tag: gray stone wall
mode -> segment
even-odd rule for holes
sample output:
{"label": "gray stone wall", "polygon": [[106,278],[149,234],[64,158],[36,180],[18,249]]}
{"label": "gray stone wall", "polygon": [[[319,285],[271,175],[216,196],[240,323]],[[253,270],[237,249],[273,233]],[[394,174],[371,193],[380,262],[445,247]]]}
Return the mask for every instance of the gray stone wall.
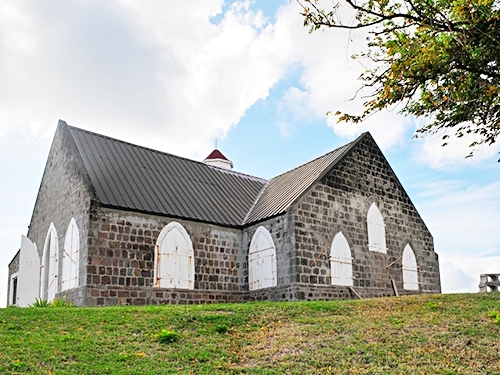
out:
{"label": "gray stone wall", "polygon": [[[375,297],[394,295],[391,279],[395,280],[399,294],[416,293],[403,290],[401,263],[401,258],[404,247],[409,243],[415,254],[419,268],[420,292],[439,293],[441,289],[437,255],[434,251],[432,236],[385,159],[374,142],[369,138],[365,138],[344,160],[293,207],[297,257],[296,259],[300,283],[318,286],[329,285],[330,279],[329,250],[325,251],[326,247],[331,245],[334,235],[341,230],[349,242],[353,258],[354,288],[364,297]],[[367,215],[369,207],[374,202],[378,205],[386,226],[387,254],[368,251]]]}
{"label": "gray stone wall", "polygon": [[10,300],[11,290],[11,276],[19,271],[19,263],[20,253],[19,250],[9,264],[8,269],[7,290],[7,306],[9,306],[10,305],[12,301]]}
{"label": "gray stone wall", "polygon": [[[128,212],[115,209],[99,207],[96,203],[93,209],[88,242],[87,281],[88,287],[86,301],[87,305],[145,304],[154,303],[197,303],[215,301],[235,301],[241,298],[238,292],[246,288],[240,272],[242,260],[240,256],[241,230],[226,228],[213,225],[146,214]],[[195,277],[194,290],[182,290],[162,289],[154,287],[154,255],[157,238],[163,228],[172,221],[180,223],[186,230],[193,244],[195,264]]]}
{"label": "gray stone wall", "polygon": [[[71,219],[74,218],[78,226],[80,238],[79,267],[80,267],[79,280],[80,285],[85,284],[85,269],[87,245],[87,234],[89,230],[90,203],[93,196],[91,192],[89,179],[84,169],[82,160],[78,156],[75,144],[67,128],[59,126],[56,132],[42,179],[30,224],[27,237],[36,244],[41,264],[45,241],[51,223],[54,223],[57,232],[59,248],[59,275],[61,275],[62,265],[62,253],[66,232]],[[76,304],[82,304],[82,298],[75,300]],[[60,289],[60,276],[59,278],[59,291]]]}
{"label": "gray stone wall", "polygon": [[[292,215],[286,214],[249,227],[244,230],[227,228],[201,223],[146,214],[128,212],[116,209],[99,207],[96,203],[92,211],[90,236],[88,240],[87,287],[85,305],[93,305],[187,303],[238,302],[246,300],[284,300],[290,295],[294,298],[302,294],[295,291],[289,292],[285,289],[296,280],[296,269],[293,255],[295,251],[293,233]],[[155,245],[159,234],[164,227],[172,221],[180,223],[187,231],[193,244],[195,263],[195,281],[194,290],[162,289],[153,286],[154,260]],[[261,224],[270,232],[276,247],[277,257],[277,270],[279,293],[274,288],[248,293],[248,253],[252,237],[256,230]]]}
{"label": "gray stone wall", "polygon": [[316,285],[297,283],[293,283],[288,285],[279,286],[262,290],[252,291],[244,296],[244,301],[297,301],[306,300],[310,301],[315,300],[324,300],[347,299],[357,298],[348,288],[340,286],[326,285]]}

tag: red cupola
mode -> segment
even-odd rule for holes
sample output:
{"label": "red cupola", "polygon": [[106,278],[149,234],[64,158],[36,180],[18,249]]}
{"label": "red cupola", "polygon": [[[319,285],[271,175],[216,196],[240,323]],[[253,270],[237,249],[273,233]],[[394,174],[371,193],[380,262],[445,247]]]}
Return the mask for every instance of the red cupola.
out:
{"label": "red cupola", "polygon": [[232,169],[233,167],[233,163],[229,160],[217,149],[215,149],[207,156],[203,162],[207,164],[226,169]]}

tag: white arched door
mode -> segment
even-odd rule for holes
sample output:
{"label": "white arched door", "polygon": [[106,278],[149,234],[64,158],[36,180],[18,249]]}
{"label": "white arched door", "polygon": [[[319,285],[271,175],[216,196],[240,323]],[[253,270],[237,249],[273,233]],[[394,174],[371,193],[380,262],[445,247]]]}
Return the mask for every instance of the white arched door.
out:
{"label": "white arched door", "polygon": [[56,229],[53,223],[51,223],[45,241],[42,259],[41,274],[41,288],[40,297],[47,301],[52,301],[58,291],[58,248],[59,250],[58,239]]}
{"label": "white arched door", "polygon": [[274,243],[270,233],[267,229],[262,226],[260,226],[256,231],[251,241],[249,253],[249,290],[255,290],[275,286],[277,285],[276,254]]}
{"label": "white arched door", "polygon": [[9,300],[20,307],[26,307],[34,302],[39,297],[40,289],[40,258],[37,249],[36,244],[23,235],[21,242],[21,246],[19,260],[19,267],[17,289],[17,296],[16,301]]}
{"label": "white arched door", "polygon": [[385,253],[387,252],[386,245],[385,226],[383,218],[376,204],[373,202],[368,211],[367,220],[369,250],[377,252]]}
{"label": "white arched door", "polygon": [[171,288],[194,289],[194,254],[192,242],[187,232],[182,225],[176,222],[171,222],[161,231],[156,244],[155,259],[155,286],[163,288]]}
{"label": "white arched door", "polygon": [[342,232],[338,232],[335,236],[332,242],[330,253],[331,285],[353,286],[353,282],[352,259],[350,247],[345,237]]}
{"label": "white arched door", "polygon": [[407,290],[419,290],[418,275],[418,270],[416,258],[412,249],[408,243],[403,250],[402,262],[403,282],[403,288]]}
{"label": "white arched door", "polygon": [[79,239],[79,231],[75,220],[72,218],[68,227],[65,238],[62,259],[61,291],[74,288],[78,286],[79,250],[80,246]]}

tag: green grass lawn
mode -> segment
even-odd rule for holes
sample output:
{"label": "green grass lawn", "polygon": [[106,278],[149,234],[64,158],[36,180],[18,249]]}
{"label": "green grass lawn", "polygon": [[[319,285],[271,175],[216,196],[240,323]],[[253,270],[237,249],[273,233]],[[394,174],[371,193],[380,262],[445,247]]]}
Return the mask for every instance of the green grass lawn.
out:
{"label": "green grass lawn", "polygon": [[78,308],[74,307],[26,308],[0,308],[0,374],[431,374],[500,374],[500,293],[489,294],[427,295],[351,301],[281,303],[257,303],[186,306],[175,305],[135,307]]}

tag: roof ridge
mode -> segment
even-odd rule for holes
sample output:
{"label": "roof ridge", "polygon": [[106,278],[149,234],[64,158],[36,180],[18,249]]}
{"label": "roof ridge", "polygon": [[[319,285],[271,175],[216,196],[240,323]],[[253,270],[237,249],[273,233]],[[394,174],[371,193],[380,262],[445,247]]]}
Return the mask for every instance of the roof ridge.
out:
{"label": "roof ridge", "polygon": [[202,165],[205,167],[214,168],[221,172],[227,173],[227,172],[258,180],[265,182],[269,180],[260,177],[251,175],[237,171],[232,170],[228,170],[204,163],[200,161],[177,155],[163,151],[158,150],[150,147],[140,145],[108,136],[84,129],[73,126],[66,123],[69,129],[89,134],[95,136],[107,139],[112,141],[117,142],[128,145],[132,147],[136,147],[141,149],[151,151],[160,154],[184,160]]}
{"label": "roof ridge", "polygon": [[354,140],[338,147],[317,157],[299,165],[293,168],[273,177],[272,179],[274,179],[281,176],[300,168],[317,160],[333,153],[339,150],[339,149],[347,147],[356,142],[360,139],[366,134],[369,134],[369,132],[364,132]]}
{"label": "roof ridge", "polygon": [[[251,175],[237,171],[224,168],[213,165],[206,164],[201,162],[201,164],[202,164],[210,168],[216,169],[223,173],[234,174],[235,174],[257,180],[268,183],[267,182],[270,180],[256,176]],[[192,160],[192,161],[197,162],[197,161]],[[192,159],[187,159],[190,160]]]}
{"label": "roof ridge", "polygon": [[270,180],[267,180],[265,184],[262,188],[251,206],[247,212],[241,224],[244,225],[249,217],[253,211],[254,207],[256,206],[260,199],[270,182]]}

